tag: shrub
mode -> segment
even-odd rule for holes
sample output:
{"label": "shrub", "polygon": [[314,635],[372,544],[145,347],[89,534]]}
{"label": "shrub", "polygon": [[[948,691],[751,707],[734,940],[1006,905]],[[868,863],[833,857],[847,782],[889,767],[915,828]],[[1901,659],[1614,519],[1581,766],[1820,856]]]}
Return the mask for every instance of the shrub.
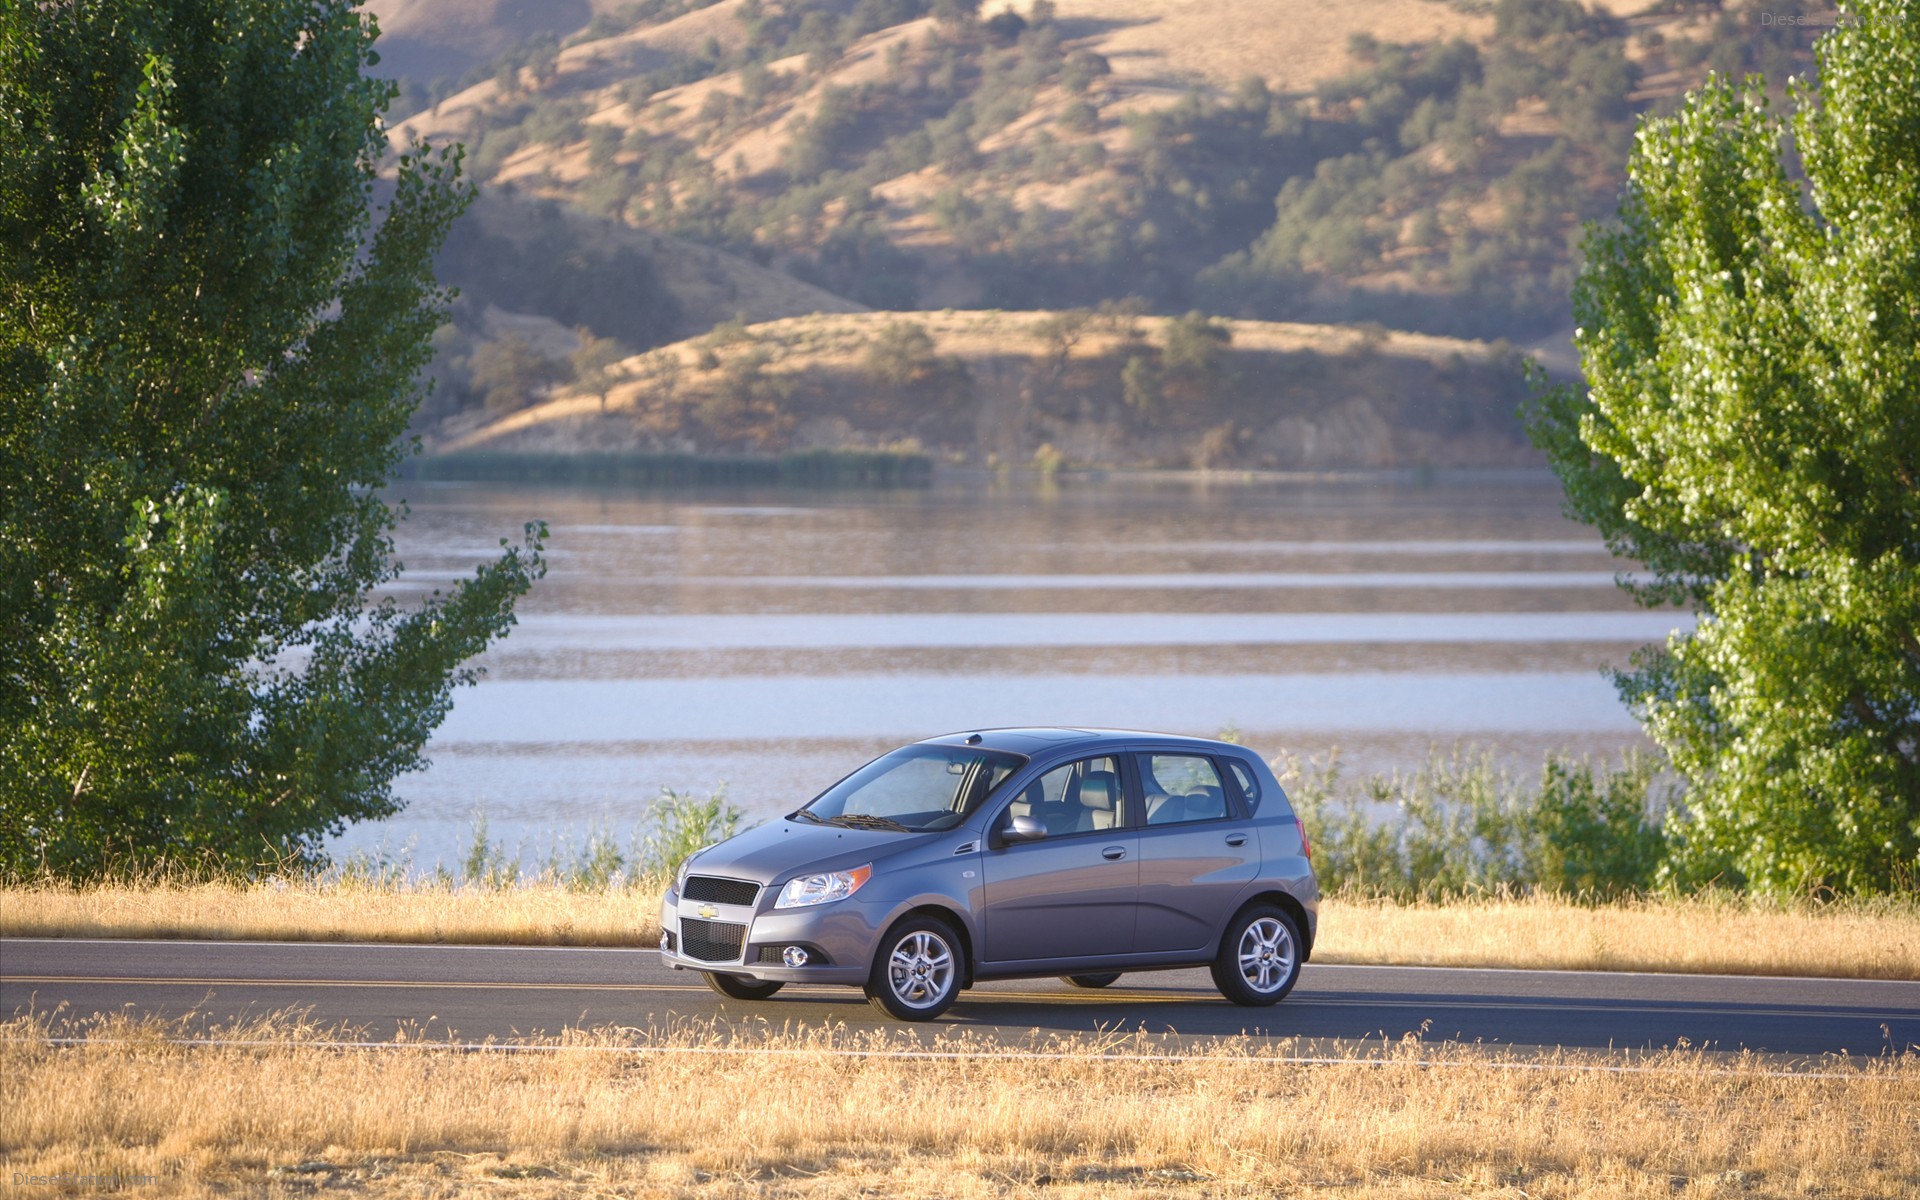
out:
{"label": "shrub", "polygon": [[1275,767],[1315,847],[1315,867],[1324,890],[1415,901],[1506,889],[1534,890],[1585,897],[1605,897],[1646,890],[1658,883],[1669,852],[1661,821],[1670,802],[1660,785],[1658,760],[1629,752],[1616,767],[1549,755],[1538,788],[1526,787],[1484,750],[1458,746],[1446,754],[1435,748],[1426,764],[1414,772],[1370,776],[1357,789],[1343,781],[1336,754],[1322,763],[1286,756]]}
{"label": "shrub", "polygon": [[642,842],[636,860],[636,874],[669,877],[677,872],[681,864],[696,851],[732,836],[738,832],[743,812],[726,800],[726,790],[724,784],[702,799],[689,792],[676,792],[665,786],[647,810],[653,829]]}

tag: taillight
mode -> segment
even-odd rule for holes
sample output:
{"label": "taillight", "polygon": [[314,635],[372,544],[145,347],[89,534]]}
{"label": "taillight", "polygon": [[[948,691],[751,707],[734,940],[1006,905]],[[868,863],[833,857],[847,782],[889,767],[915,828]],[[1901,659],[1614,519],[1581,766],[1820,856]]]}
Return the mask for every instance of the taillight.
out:
{"label": "taillight", "polygon": [[1301,851],[1310,863],[1312,858],[1312,850],[1311,843],[1303,822],[1296,816],[1296,825],[1298,829],[1301,843]]}

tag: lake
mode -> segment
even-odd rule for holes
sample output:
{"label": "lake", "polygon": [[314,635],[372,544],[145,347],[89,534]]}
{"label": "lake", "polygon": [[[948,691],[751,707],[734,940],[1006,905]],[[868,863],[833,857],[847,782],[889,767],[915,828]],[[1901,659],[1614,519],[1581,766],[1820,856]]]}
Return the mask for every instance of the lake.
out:
{"label": "lake", "polygon": [[397,540],[406,571],[394,593],[404,600],[464,576],[531,518],[549,522],[549,574],[522,603],[518,627],[482,660],[486,680],[461,692],[429,748],[432,767],[399,780],[400,816],[355,827],[333,843],[336,852],[374,851],[424,867],[460,860],[482,813],[492,837],[536,859],[601,827],[627,842],[662,787],[705,793],[721,786],[753,821],[789,810],[867,759],[900,742],[951,731],[1018,724],[1096,725],[1214,735],[1228,728],[1263,753],[1340,754],[1350,772],[1414,767],[1434,744],[1477,743],[1530,774],[1549,748],[1607,755],[1644,741],[1601,671],[1689,618],[1639,609],[1612,584],[1617,565],[1591,530],[1564,519],[1551,477],[1517,474],[1427,485],[1370,480],[1250,481],[1214,479],[944,480],[930,488],[893,491],[642,491],[411,483],[394,489],[412,508]]}

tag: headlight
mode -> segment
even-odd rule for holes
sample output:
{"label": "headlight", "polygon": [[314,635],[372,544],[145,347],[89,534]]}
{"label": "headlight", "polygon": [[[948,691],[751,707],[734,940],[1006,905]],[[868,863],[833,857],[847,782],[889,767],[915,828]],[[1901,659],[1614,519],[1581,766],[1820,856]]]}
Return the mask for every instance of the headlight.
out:
{"label": "headlight", "polygon": [[871,865],[864,865],[850,870],[796,877],[785,885],[775,905],[776,909],[816,905],[839,900],[853,895],[871,876]]}

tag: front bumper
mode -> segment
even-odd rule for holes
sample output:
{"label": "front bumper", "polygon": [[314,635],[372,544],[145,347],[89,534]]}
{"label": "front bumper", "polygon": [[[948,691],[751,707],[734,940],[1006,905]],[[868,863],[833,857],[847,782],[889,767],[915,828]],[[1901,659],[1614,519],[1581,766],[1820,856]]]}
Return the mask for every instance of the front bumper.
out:
{"label": "front bumper", "polygon": [[[873,949],[881,930],[875,927],[864,906],[852,898],[810,908],[758,911],[759,907],[687,902],[670,888],[663,898],[660,922],[664,934],[660,951],[662,961],[674,969],[724,973],[763,981],[862,984],[869,978]],[[709,958],[690,953],[684,933],[687,921],[744,927],[737,950],[728,947],[723,957]],[[808,949],[812,961],[803,967],[788,967],[776,957],[770,962],[758,961],[769,946],[776,951],[795,945]],[[701,943],[703,953],[721,953],[708,940]],[[772,898],[762,895],[761,905],[770,905]]]}

